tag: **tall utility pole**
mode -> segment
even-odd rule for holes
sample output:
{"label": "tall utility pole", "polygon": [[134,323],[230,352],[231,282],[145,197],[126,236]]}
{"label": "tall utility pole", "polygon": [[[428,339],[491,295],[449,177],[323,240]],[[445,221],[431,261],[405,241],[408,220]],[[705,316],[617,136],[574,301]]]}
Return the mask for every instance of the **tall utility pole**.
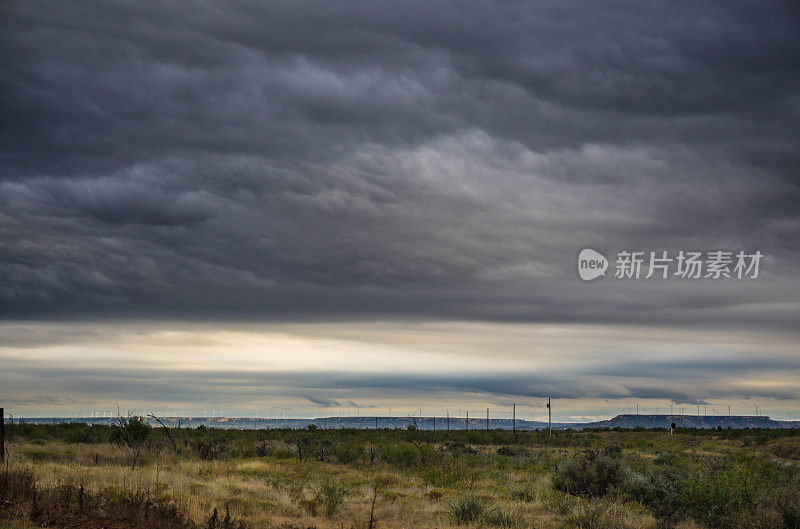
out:
{"label": "tall utility pole", "polygon": [[549,396],[548,398],[547,406],[548,410],[548,423],[549,435],[552,436],[552,432],[551,411],[551,399]]}
{"label": "tall utility pole", "polygon": [[0,408],[0,461],[4,461],[5,457],[5,437],[4,414],[4,408]]}
{"label": "tall utility pole", "polygon": [[486,429],[488,432],[489,428],[489,408],[487,408],[486,413]]}
{"label": "tall utility pole", "polygon": [[449,408],[447,411],[446,409],[446,428],[448,432],[450,429]]}
{"label": "tall utility pole", "polygon": [[466,414],[465,427],[467,431],[469,428],[469,413],[470,412],[466,411]]}
{"label": "tall utility pole", "polygon": [[512,432],[516,433],[515,432],[516,430],[515,427],[515,403],[513,403],[512,406]]}

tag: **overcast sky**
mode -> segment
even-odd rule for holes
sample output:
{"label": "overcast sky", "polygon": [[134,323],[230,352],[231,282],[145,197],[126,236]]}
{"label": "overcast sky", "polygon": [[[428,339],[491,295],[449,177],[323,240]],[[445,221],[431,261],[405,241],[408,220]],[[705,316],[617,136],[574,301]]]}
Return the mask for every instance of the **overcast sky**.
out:
{"label": "overcast sky", "polygon": [[[559,397],[564,418],[618,413],[629,401],[651,406],[736,403],[744,414],[756,402],[778,417],[800,406],[800,9],[795,2],[595,2],[383,1],[71,2],[3,1],[0,10],[0,399],[11,409],[32,413],[127,407],[251,413],[326,414],[356,408],[430,409],[502,407],[517,400],[535,415],[548,394]],[[607,277],[584,283],[576,273],[576,254],[588,246],[613,257],[620,251],[741,250],[764,253],[757,279],[623,280]]]}

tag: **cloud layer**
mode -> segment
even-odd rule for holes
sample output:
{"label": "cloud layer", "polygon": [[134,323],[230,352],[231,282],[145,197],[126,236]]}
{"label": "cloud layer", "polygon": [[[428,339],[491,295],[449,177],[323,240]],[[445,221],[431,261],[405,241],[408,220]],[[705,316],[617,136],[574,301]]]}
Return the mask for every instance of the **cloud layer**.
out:
{"label": "cloud layer", "polygon": [[213,408],[226,414],[250,416],[278,410],[301,416],[349,413],[359,408],[370,414],[386,414],[389,407],[401,416],[421,408],[443,415],[446,409],[507,411],[513,402],[529,413],[542,413],[547,396],[557,400],[558,415],[614,415],[623,407],[639,403],[643,408],[707,405],[747,412],[755,402],[762,411],[781,417],[800,402],[800,363],[793,340],[771,338],[770,333],[690,331],[679,333],[656,328],[619,328],[517,324],[431,323],[240,324],[226,327],[184,323],[142,322],[122,324],[70,323],[0,324],[1,401],[10,409],[69,414],[90,410],[129,409],[177,410],[197,416]]}
{"label": "cloud layer", "polygon": [[[113,2],[6,1],[0,9],[0,316],[5,321],[73,319],[73,331],[32,336],[24,325],[4,329],[3,387],[10,388],[10,367],[28,382],[3,397],[27,406],[71,404],[89,386],[98,396],[145,386],[165,401],[219,400],[236,404],[251,396],[230,389],[276,386],[276,393],[328,408],[377,402],[378,388],[428,392],[434,400],[449,392],[499,400],[553,394],[589,399],[660,398],[683,402],[756,395],[776,400],[798,398],[797,326],[800,303],[800,11],[795,2],[649,2],[635,7],[626,2],[346,1]],[[367,330],[371,322],[412,322],[403,332],[412,338],[419,322],[484,322],[598,327],[613,332],[577,355],[575,363],[550,370],[526,363],[526,340],[472,347],[455,328],[436,336],[484,360],[509,347],[509,369],[485,366],[484,376],[455,372],[443,364],[427,375],[400,368],[391,376],[285,366],[247,377],[236,370],[179,377],[184,385],[169,385],[183,368],[141,364],[120,379],[111,371],[84,370],[118,346],[116,334],[86,351],[100,320],[205,322],[217,327],[264,322],[312,322],[330,339],[346,321],[363,324],[357,343],[384,344],[385,337]],[[585,246],[612,255],[621,250],[760,250],[765,256],[758,280],[579,281],[575,256]],[[718,343],[689,358],[669,356],[670,346],[687,332],[721,332]],[[48,372],[19,356],[52,342],[78,362]],[[29,389],[59,372],[73,382],[55,397]],[[748,330],[751,349],[733,354],[721,335]],[[637,329],[661,329],[638,351],[628,346]],[[424,342],[410,339],[407,354],[424,354]],[[570,349],[555,342],[550,352]]]}
{"label": "cloud layer", "polygon": [[[412,2],[237,2],[190,5],[37,2],[6,3],[2,24],[2,161],[0,179],[0,311],[5,318],[165,315],[188,318],[429,316],[524,321],[607,321],[791,325],[798,308],[798,167],[800,102],[800,39],[797,35],[798,11],[792,3],[711,5],[652,3],[633,11],[618,3]],[[767,252],[766,278],[758,285],[579,285],[573,270],[576,251],[586,245],[607,249],[743,248]]]}

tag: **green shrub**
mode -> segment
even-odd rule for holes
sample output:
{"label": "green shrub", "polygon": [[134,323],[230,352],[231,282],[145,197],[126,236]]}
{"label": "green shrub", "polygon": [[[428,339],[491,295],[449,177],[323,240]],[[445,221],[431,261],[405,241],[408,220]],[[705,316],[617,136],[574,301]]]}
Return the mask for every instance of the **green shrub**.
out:
{"label": "green shrub", "polygon": [[552,482],[554,489],[574,495],[592,497],[601,497],[613,489],[623,484],[624,480],[624,470],[619,460],[593,452],[589,452],[566,463],[556,470]]}
{"label": "green shrub", "polygon": [[626,487],[627,495],[647,506],[662,526],[673,526],[687,518],[711,528],[746,528],[779,527],[797,529],[800,525],[800,496],[795,487],[774,488],[780,480],[777,467],[768,462],[760,463],[751,459],[721,461],[699,461],[693,466],[681,469],[658,467],[644,479],[629,481]]}
{"label": "green shrub", "polygon": [[360,443],[351,442],[345,443],[339,445],[335,448],[334,453],[338,462],[346,465],[350,465],[357,462],[364,454],[364,445]]}
{"label": "green shrub", "polygon": [[647,506],[662,526],[674,526],[686,516],[687,510],[687,503],[682,491],[682,481],[685,477],[675,469],[668,468],[657,471],[643,479],[630,480],[626,486],[626,490],[629,496]]}
{"label": "green shrub", "polygon": [[380,447],[379,451],[382,460],[389,464],[401,467],[411,467],[417,465],[420,461],[420,451],[413,445],[409,443],[398,443],[396,444],[385,444]]}
{"label": "green shrub", "polygon": [[333,516],[343,502],[345,497],[350,491],[347,487],[337,482],[330,480],[326,480],[321,483],[314,499],[323,506],[327,517]]}
{"label": "green shrub", "polygon": [[780,517],[783,529],[796,529],[800,528],[800,487],[794,486],[785,487],[777,491],[771,502]]}

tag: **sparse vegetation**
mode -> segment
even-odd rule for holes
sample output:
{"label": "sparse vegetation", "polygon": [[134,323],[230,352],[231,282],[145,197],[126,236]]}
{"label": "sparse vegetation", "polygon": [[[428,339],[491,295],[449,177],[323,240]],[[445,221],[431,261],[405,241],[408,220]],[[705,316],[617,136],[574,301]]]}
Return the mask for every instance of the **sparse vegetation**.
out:
{"label": "sparse vegetation", "polygon": [[487,500],[470,494],[456,499],[449,504],[448,509],[453,521],[462,524],[481,521],[489,510],[491,506]]}
{"label": "sparse vegetation", "polygon": [[511,509],[504,509],[498,506],[494,506],[485,513],[483,517],[483,522],[488,525],[505,529],[518,527],[522,523],[522,519],[518,511]]}
{"label": "sparse vegetation", "polygon": [[0,472],[0,518],[11,527],[76,527],[228,529],[253,528],[304,529],[426,527],[459,526],[513,528],[646,528],[671,527],[759,529],[800,527],[800,432],[747,430],[705,431],[609,431],[557,432],[551,437],[541,432],[385,430],[221,430],[209,428],[152,429],[135,419],[113,426],[13,424],[10,428],[9,459]]}
{"label": "sparse vegetation", "polygon": [[592,497],[601,497],[623,484],[624,478],[622,466],[619,460],[600,454],[596,451],[591,451],[564,463],[555,473],[552,482],[555,489],[574,495]]}

